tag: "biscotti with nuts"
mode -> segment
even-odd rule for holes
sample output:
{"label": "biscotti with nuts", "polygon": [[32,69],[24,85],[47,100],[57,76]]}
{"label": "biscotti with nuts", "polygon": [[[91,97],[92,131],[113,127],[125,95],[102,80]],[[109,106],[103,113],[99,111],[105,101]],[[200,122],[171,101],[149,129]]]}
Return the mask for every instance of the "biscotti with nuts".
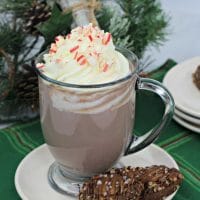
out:
{"label": "biscotti with nuts", "polygon": [[137,180],[137,174],[136,170],[134,174],[134,168],[128,167],[124,167],[126,168],[117,169],[113,169],[106,173],[95,176],[90,180],[84,183],[83,187],[82,187],[79,195],[79,199],[82,200],[123,200],[127,199],[139,200],[142,192],[144,189],[144,184]]}
{"label": "biscotti with nuts", "polygon": [[144,173],[141,177],[141,180],[144,184],[144,190],[142,194],[141,199],[148,200],[160,200],[168,196],[177,190],[177,189],[180,185],[183,179],[183,176],[177,169],[173,168],[169,168],[165,166],[151,166],[153,167],[149,167],[145,168]]}
{"label": "biscotti with nuts", "polygon": [[140,167],[126,167],[118,169],[113,169],[109,171],[104,174],[101,174],[97,176],[92,177],[91,179],[84,183],[80,191],[79,198],[81,200],[161,200],[175,191],[181,183],[183,179],[183,177],[177,169],[173,168],[169,168],[165,166],[152,166],[144,168]]}

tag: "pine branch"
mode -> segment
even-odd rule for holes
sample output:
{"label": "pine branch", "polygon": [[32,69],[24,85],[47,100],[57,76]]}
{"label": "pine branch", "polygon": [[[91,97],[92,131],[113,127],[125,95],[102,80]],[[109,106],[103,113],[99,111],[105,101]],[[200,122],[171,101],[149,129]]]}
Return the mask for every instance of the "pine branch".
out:
{"label": "pine branch", "polygon": [[156,0],[115,0],[120,6],[120,10],[117,10],[117,6],[115,11],[112,6],[103,6],[103,8],[96,13],[97,18],[99,22],[100,26],[103,30],[108,31],[112,33],[115,44],[119,46],[125,47],[136,53],[139,58],[142,57],[146,49],[149,45],[160,46],[166,39],[166,28],[168,24],[169,19],[162,10],[160,3]]}
{"label": "pine branch", "polygon": [[161,7],[160,3],[156,0],[124,0],[122,1],[118,0],[117,2],[119,3],[127,18],[128,18],[131,24],[128,33],[129,36],[130,34],[130,40],[128,40],[133,42],[133,46],[130,49],[135,52],[136,52],[139,57],[143,57],[142,56],[147,46],[152,45],[157,45],[155,46],[161,45],[166,38],[166,32],[165,28],[167,27],[169,19],[168,18],[162,10]]}
{"label": "pine branch", "polygon": [[4,11],[8,12],[8,11],[12,13],[18,17],[22,17],[24,13],[31,5],[34,0],[1,0],[0,3],[0,12],[6,12]]}
{"label": "pine branch", "polygon": [[130,22],[127,17],[121,16],[120,17],[116,11],[110,21],[109,29],[108,31],[112,34],[115,45],[120,47],[129,48],[134,44],[132,43],[134,42],[130,41],[130,35],[128,35],[128,32],[130,28],[131,23]]}
{"label": "pine branch", "polygon": [[128,48],[133,44],[128,40],[130,40],[130,36],[127,34],[130,24],[130,23],[126,17],[122,16],[120,16],[118,12],[115,10],[109,7],[106,7],[104,4],[101,10],[100,10],[96,12],[96,16],[98,20],[99,26],[100,24],[101,29],[111,33],[113,37],[113,40],[115,45],[121,47]]}
{"label": "pine branch", "polygon": [[1,24],[0,22],[0,48],[4,49],[7,53],[15,56],[19,54],[22,50],[22,47],[24,42],[25,36],[21,30],[20,29],[14,30],[7,24]]}
{"label": "pine branch", "polygon": [[97,19],[100,27],[101,27],[102,30],[108,31],[109,29],[110,24],[110,20],[113,16],[114,14],[113,10],[112,10],[109,8],[103,5],[102,4],[102,8],[95,13]]}

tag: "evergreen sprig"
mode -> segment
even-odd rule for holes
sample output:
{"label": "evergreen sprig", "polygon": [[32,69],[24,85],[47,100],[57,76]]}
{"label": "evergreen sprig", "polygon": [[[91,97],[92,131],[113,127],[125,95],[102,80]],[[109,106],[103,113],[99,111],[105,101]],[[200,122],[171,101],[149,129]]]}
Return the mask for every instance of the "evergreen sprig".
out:
{"label": "evergreen sprig", "polygon": [[31,6],[34,0],[1,0],[0,3],[0,12],[8,12],[8,11],[12,13],[16,16],[19,17],[23,17],[24,12]]}
{"label": "evergreen sprig", "polygon": [[162,44],[166,38],[166,28],[168,24],[169,19],[163,11],[160,4],[157,0],[115,0],[120,6],[121,9],[120,12],[115,10],[111,7],[109,8],[104,5],[102,9],[97,12],[97,17],[100,23],[101,28],[112,33],[115,42],[118,46],[122,46],[129,49],[137,54],[140,59],[143,55],[146,49],[149,45],[153,45],[157,46]]}
{"label": "evergreen sprig", "polygon": [[123,10],[124,11],[124,15],[128,18],[131,24],[130,28],[128,32],[128,35],[130,35],[130,41],[132,41],[134,45],[130,48],[135,52],[136,52],[140,58],[143,54],[146,48],[150,45],[158,45],[162,44],[163,41],[165,41],[166,31],[165,27],[166,28],[168,24],[168,18],[161,8],[161,4],[156,0],[122,0],[124,1],[117,0],[117,1]]}
{"label": "evergreen sprig", "polygon": [[[0,47],[2,50],[3,48],[5,52],[13,56],[15,61],[16,62],[18,58],[17,58],[24,49],[26,47],[24,46],[25,36],[23,32],[22,32],[20,28],[16,28],[16,29],[12,27],[7,25],[7,24],[0,23]],[[18,63],[14,63],[16,64]]]}
{"label": "evergreen sprig", "polygon": [[[127,17],[123,16],[119,16],[116,12],[111,19],[109,27],[108,28],[109,32],[112,34],[114,42],[115,45],[120,47],[131,48],[133,44],[133,41],[130,40],[130,36],[131,37],[128,33],[128,32],[130,28],[131,24]],[[120,27],[119,25],[120,23]]]}
{"label": "evergreen sprig", "polygon": [[110,24],[110,20],[113,16],[114,12],[113,14],[113,10],[108,7],[107,7],[102,4],[102,6],[100,10],[97,10],[95,14],[98,21],[99,25],[102,29],[103,30],[107,30]]}

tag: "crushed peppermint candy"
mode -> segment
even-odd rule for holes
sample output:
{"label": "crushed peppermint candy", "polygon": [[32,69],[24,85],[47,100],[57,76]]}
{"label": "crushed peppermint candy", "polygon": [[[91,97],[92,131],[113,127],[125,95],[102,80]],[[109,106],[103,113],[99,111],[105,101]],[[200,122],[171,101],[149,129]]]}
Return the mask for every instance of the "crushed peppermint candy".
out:
{"label": "crushed peppermint candy", "polygon": [[[77,41],[77,44],[76,44],[70,48],[69,49],[69,53],[73,55],[73,59],[77,61],[77,63],[81,66],[86,65],[88,64],[87,57],[90,56],[94,56],[97,60],[101,61],[104,57],[100,58],[101,53],[102,54],[101,50],[97,51],[96,44],[101,44],[104,46],[108,45],[112,38],[110,33],[105,33],[101,30],[96,27],[93,27],[91,24],[87,26],[83,28],[84,27],[78,27],[75,29],[69,34],[64,38],[63,36],[59,36],[55,37],[55,43],[52,43],[49,52],[51,55],[57,53],[58,48],[64,44],[67,48],[69,42],[72,41],[72,43],[74,43],[73,41]],[[112,66],[107,63],[106,63],[102,65],[104,66],[99,66],[100,71],[105,72],[107,72],[110,66]],[[86,45],[82,42],[87,40],[85,39],[88,38],[89,42],[86,46],[86,50],[84,52],[82,46]],[[79,56],[78,50],[80,50],[80,54]]]}
{"label": "crushed peppermint candy", "polygon": [[79,45],[76,45],[76,46],[70,49],[70,53],[72,53],[78,49],[79,47]]}
{"label": "crushed peppermint candy", "polygon": [[48,53],[43,56],[44,63],[39,63],[37,66],[38,69],[41,69],[44,74],[46,73],[50,77],[55,79],[59,81],[77,84],[82,84],[103,83],[118,79],[127,75],[130,71],[129,64],[127,60],[121,53],[116,50],[112,40],[112,35],[90,24],[85,26],[81,26],[74,29],[70,33],[65,36],[60,35],[55,37],[55,41],[51,45]]}

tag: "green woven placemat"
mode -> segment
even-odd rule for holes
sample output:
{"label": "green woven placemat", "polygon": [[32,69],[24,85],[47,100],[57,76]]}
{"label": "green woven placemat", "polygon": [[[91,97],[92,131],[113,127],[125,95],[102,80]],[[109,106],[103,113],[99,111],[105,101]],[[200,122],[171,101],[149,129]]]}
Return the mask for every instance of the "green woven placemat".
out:
{"label": "green woven placemat", "polygon": [[[20,199],[15,189],[14,182],[14,176],[16,168],[22,159],[33,149],[44,143],[39,120],[37,120],[30,123],[20,123],[16,124],[11,127],[1,130],[0,131],[0,200],[16,200]],[[162,131],[161,135],[156,143],[170,153],[177,162],[181,171],[186,176],[182,185],[174,199],[177,200],[200,200],[200,135],[192,132],[180,126],[172,120],[168,127]],[[141,134],[153,127],[159,120],[162,115],[163,109],[163,105],[158,96],[148,92],[142,91],[137,94],[136,119],[136,123],[134,133]],[[161,81],[164,75],[175,63],[170,59],[164,66],[150,74],[150,77]]]}

